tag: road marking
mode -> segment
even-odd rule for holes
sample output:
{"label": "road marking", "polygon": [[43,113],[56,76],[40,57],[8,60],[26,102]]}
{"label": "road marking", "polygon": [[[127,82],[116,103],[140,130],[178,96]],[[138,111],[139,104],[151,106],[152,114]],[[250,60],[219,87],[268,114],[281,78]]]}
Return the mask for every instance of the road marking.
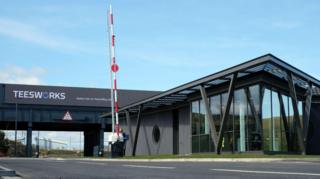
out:
{"label": "road marking", "polygon": [[320,173],[306,173],[290,172],[283,172],[267,171],[258,171],[242,170],[238,170],[222,169],[211,169],[212,171],[225,172],[231,172],[244,173],[248,173],[265,174],[270,174],[287,175],[295,175],[312,176],[320,176]]}
{"label": "road marking", "polygon": [[66,162],[63,160],[44,160],[42,161],[51,162],[59,162],[57,163],[61,162],[59,163]]}
{"label": "road marking", "polygon": [[107,165],[105,163],[101,163],[87,162],[79,162],[77,163],[85,164],[98,165]]}
{"label": "road marking", "polygon": [[305,164],[310,165],[320,165],[320,163],[311,161],[281,161],[277,163],[286,164],[298,164],[307,165]]}
{"label": "road marking", "polygon": [[156,166],[151,166],[137,165],[122,165],[125,167],[139,168],[143,168],[156,169],[174,169],[177,167],[170,167]]}

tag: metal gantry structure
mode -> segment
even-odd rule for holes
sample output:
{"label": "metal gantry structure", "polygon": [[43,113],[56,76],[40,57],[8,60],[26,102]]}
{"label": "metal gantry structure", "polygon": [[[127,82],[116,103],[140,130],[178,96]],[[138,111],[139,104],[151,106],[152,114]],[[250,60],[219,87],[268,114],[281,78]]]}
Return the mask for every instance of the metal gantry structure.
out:
{"label": "metal gantry structure", "polygon": [[[188,83],[169,90],[149,98],[121,108],[119,112],[125,114],[125,118],[129,129],[130,136],[132,136],[131,128],[130,115],[135,115],[137,120],[135,134],[132,144],[132,155],[135,156],[140,126],[142,122],[142,115],[150,111],[155,111],[164,108],[171,108],[180,104],[190,103],[194,96],[199,96],[204,102],[204,108],[211,132],[211,137],[216,149],[217,154],[221,154],[223,137],[227,123],[229,119],[229,113],[234,94],[235,89],[242,87],[245,91],[249,106],[256,121],[259,121],[259,130],[262,130],[261,115],[261,110],[259,111],[255,108],[248,87],[253,84],[260,84],[260,104],[262,102],[265,86],[271,86],[277,89],[280,101],[280,111],[286,132],[286,136],[288,143],[288,148],[292,150],[292,137],[288,129],[288,120],[285,113],[283,101],[281,96],[284,92],[292,98],[292,103],[294,115],[294,127],[298,136],[298,144],[303,153],[305,153],[307,138],[309,127],[310,112],[313,96],[320,96],[320,81],[285,62],[271,54],[267,54],[262,56],[227,69]],[[215,121],[212,118],[211,112],[208,99],[208,95],[218,91],[222,91],[227,92],[227,101],[225,109],[222,114],[219,132],[217,132]],[[299,91],[300,97],[304,103],[304,127],[300,124],[298,106],[298,98],[297,91]],[[102,117],[108,117],[111,114],[107,114]]]}

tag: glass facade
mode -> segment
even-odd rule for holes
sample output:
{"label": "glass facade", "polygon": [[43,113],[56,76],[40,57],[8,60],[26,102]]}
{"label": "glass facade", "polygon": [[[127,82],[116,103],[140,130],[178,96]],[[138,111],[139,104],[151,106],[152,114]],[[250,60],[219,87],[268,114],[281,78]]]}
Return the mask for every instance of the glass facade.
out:
{"label": "glass facade", "polygon": [[[289,127],[288,131],[292,137],[292,143],[293,147],[292,150],[297,151],[301,150],[300,149],[298,143],[297,132],[295,129],[294,117],[294,113],[292,103],[292,98],[285,95],[282,95],[282,99],[284,104],[285,112],[286,117],[288,121],[288,127]],[[302,101],[298,101],[298,109],[300,120],[301,127],[303,127],[303,105]],[[286,131],[284,130],[283,130],[284,132]]]}
{"label": "glass facade", "polygon": [[[290,150],[299,151],[299,149],[296,127],[297,123],[294,122],[294,115],[291,97],[281,94],[274,90],[266,88],[262,92],[259,85],[255,85],[248,88],[251,96],[250,101],[248,101],[247,93],[245,89],[238,89],[234,91],[234,96],[232,101],[228,118],[223,135],[222,144],[222,151],[235,152],[259,151],[282,152],[286,152]],[[215,147],[211,139],[210,133],[211,133],[209,124],[206,118],[204,105],[202,100],[192,102],[192,153],[207,152],[215,152]],[[226,108],[227,98],[227,93],[223,93],[209,97],[209,103],[212,116],[217,132],[219,133],[221,125],[220,125],[223,114]],[[298,108],[301,126],[303,124],[303,105],[302,101],[298,101]],[[284,126],[284,117],[281,112],[281,100],[283,101],[283,105],[285,112],[285,116],[288,121],[288,130],[287,132]],[[290,134],[292,142],[292,149],[289,149],[286,133]],[[258,118],[253,114],[252,109],[255,109]]]}
{"label": "glass facade", "polygon": [[[285,152],[289,150],[288,142],[286,136],[287,131],[292,137],[292,141],[293,151],[299,151],[299,148],[296,128],[294,120],[294,115],[292,101],[291,97],[284,95],[279,96],[278,92],[269,89],[265,89],[263,97],[262,110],[263,132],[263,137],[264,151]],[[282,116],[281,111],[280,101],[278,100],[282,100],[284,105],[285,116],[288,121],[288,131],[285,130],[284,125],[284,116]],[[301,125],[304,118],[302,118],[303,114],[303,110],[302,102],[298,100],[298,108]]]}
{"label": "glass facade", "polygon": [[263,100],[262,110],[263,130],[264,137],[263,141],[264,145],[264,150],[267,151],[287,151],[287,146],[286,133],[281,115],[280,108],[280,104],[279,97],[277,92],[267,89],[264,91]]}
{"label": "glass facade", "polygon": [[[229,118],[226,124],[225,130],[223,135],[222,148],[223,151],[239,152],[254,151],[262,150],[262,133],[260,124],[261,124],[260,118],[256,120],[251,111],[250,105],[247,99],[246,93],[244,89],[239,89],[234,92],[234,97],[232,101],[229,114]],[[192,153],[207,152],[211,152],[215,151],[215,146],[214,146],[210,136],[210,129],[206,117],[203,102],[201,100],[192,102]],[[222,94],[216,95],[209,97],[210,108],[217,131],[219,134],[222,115],[226,108],[227,98],[227,92]],[[259,114],[260,112],[260,88],[258,84],[249,88],[251,95],[253,104],[252,105]]]}
{"label": "glass facade", "polygon": [[193,153],[197,153],[202,152],[200,153],[210,152],[214,151],[214,146],[210,136],[210,129],[208,121],[205,115],[206,114],[205,112],[204,105],[202,100],[198,100],[200,101],[196,101],[192,102],[192,151]]}

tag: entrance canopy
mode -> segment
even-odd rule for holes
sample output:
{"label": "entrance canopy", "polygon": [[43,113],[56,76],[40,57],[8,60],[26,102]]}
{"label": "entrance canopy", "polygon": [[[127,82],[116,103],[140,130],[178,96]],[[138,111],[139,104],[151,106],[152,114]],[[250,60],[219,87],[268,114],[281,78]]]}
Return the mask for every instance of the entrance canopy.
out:
{"label": "entrance canopy", "polygon": [[[143,109],[151,108],[157,108],[165,106],[169,106],[186,100],[188,96],[196,92],[199,92],[201,86],[205,88],[209,88],[220,85],[224,83],[228,82],[233,78],[234,74],[238,74],[236,78],[246,77],[255,73],[266,72],[277,78],[283,79],[287,81],[292,76],[292,80],[295,85],[307,90],[309,87],[312,92],[312,96],[320,96],[320,81],[287,63],[271,54],[267,54],[251,60],[227,69],[207,76],[166,91],[154,96],[131,104],[123,107],[118,111],[121,112],[127,111],[130,112],[135,112],[139,111],[141,104]],[[102,117],[106,117],[112,115],[109,113],[102,116]]]}

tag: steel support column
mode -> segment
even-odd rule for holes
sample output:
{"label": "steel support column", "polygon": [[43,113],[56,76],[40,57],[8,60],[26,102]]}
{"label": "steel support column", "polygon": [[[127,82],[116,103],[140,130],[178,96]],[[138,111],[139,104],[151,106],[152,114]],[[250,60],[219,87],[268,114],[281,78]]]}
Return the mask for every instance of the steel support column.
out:
{"label": "steel support column", "polygon": [[304,141],[303,141],[304,139],[303,134],[299,117],[298,103],[296,94],[295,85],[293,80],[293,76],[291,72],[287,72],[287,76],[289,89],[290,95],[292,99],[292,103],[294,114],[294,126],[296,133],[297,131],[298,142],[301,150],[303,154],[305,154],[305,150]]}
{"label": "steel support column", "polygon": [[205,88],[204,89],[203,85],[200,85],[200,90],[202,98],[202,99],[204,102],[205,113],[207,120],[208,120],[211,132],[211,137],[214,144],[215,148],[217,148],[217,140],[218,140],[216,128],[214,122],[212,115],[212,113],[209,106],[209,102]]}
{"label": "steel support column", "polygon": [[132,132],[131,123],[130,114],[128,110],[125,110],[125,113],[127,125],[129,133],[129,137],[131,148],[132,150],[133,148],[133,136]]}
{"label": "steel support column", "polygon": [[32,122],[30,121],[28,122],[27,135],[26,154],[27,157],[32,157]]}
{"label": "steel support column", "polygon": [[143,105],[141,105],[140,104],[138,113],[137,117],[137,121],[135,134],[134,143],[133,145],[132,156],[135,156],[136,154],[136,150],[137,144],[139,133],[141,121],[141,114],[143,109]]}
{"label": "steel support column", "polygon": [[280,103],[280,107],[281,117],[284,125],[286,136],[287,143],[288,147],[288,151],[291,151],[292,149],[292,137],[289,130],[289,126],[288,121],[285,110],[284,104],[281,93],[278,90],[277,94],[278,92],[278,98]]}
{"label": "steel support column", "polygon": [[233,74],[231,79],[228,91],[228,95],[227,102],[225,110],[223,114],[223,119],[222,117],[221,125],[218,138],[217,154],[221,154],[222,144],[223,138],[225,127],[226,124],[229,116],[229,113],[231,104],[234,94],[234,89],[238,74],[237,72]]}
{"label": "steel support column", "polygon": [[103,118],[101,118],[101,127],[99,133],[99,155],[101,158],[104,154],[104,139],[105,123],[105,119]]}
{"label": "steel support column", "polygon": [[246,95],[248,103],[249,103],[249,106],[253,116],[254,116],[256,122],[257,122],[256,126],[257,124],[258,133],[261,133],[262,129],[262,124],[258,113],[255,107],[254,102],[252,98],[251,93],[248,87],[246,87],[245,90]]}
{"label": "steel support column", "polygon": [[306,144],[309,130],[309,126],[310,116],[312,100],[313,93],[312,92],[312,85],[310,82],[308,88],[306,95],[306,98],[304,112],[304,143],[306,147]]}

